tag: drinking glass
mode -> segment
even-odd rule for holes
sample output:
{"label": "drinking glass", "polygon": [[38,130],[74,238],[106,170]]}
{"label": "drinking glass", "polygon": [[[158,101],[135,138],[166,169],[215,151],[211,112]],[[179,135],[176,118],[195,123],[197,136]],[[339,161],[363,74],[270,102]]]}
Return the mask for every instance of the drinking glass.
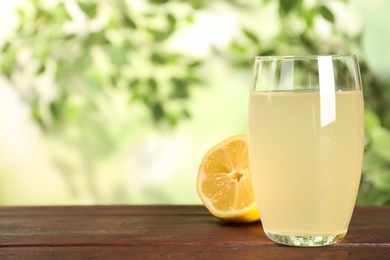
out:
{"label": "drinking glass", "polygon": [[250,94],[249,115],[249,154],[251,173],[256,201],[261,217],[262,226],[267,237],[278,243],[295,246],[323,246],[341,241],[347,233],[348,226],[353,212],[360,180],[364,145],[363,98],[359,68],[356,56],[339,55],[327,56],[272,56],[255,58],[253,78]]}

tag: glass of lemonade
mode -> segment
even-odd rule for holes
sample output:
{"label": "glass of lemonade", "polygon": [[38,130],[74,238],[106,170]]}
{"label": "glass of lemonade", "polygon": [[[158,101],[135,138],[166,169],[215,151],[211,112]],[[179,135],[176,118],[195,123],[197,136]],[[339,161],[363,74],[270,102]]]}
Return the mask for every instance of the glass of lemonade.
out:
{"label": "glass of lemonade", "polygon": [[363,98],[359,68],[356,56],[340,55],[328,56],[282,56],[256,57],[249,103],[249,154],[251,173],[255,195],[265,234],[272,240],[278,243],[295,246],[323,246],[341,241],[346,234],[355,203],[360,180],[364,145]]}

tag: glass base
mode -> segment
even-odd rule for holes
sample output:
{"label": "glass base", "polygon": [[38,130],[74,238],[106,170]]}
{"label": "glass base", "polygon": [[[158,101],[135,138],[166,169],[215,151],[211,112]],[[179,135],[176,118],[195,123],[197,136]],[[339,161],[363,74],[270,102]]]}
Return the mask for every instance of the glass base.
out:
{"label": "glass base", "polygon": [[276,234],[269,232],[266,230],[264,230],[268,238],[275,242],[282,244],[291,246],[314,247],[331,245],[341,241],[345,236],[347,232],[345,232],[338,234],[334,235],[314,236],[302,236],[286,235]]}

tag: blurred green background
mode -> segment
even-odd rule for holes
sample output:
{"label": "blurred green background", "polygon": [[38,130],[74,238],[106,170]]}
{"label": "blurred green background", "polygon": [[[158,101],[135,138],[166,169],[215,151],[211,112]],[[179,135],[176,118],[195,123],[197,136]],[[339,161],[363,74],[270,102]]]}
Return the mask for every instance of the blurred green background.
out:
{"label": "blurred green background", "polygon": [[316,54],[356,54],[359,58],[365,97],[365,117],[366,143],[362,179],[357,203],[368,205],[390,205],[390,54],[390,0],[342,0],[326,1],[304,0],[235,0],[218,1],[196,0],[146,0],[100,1],[78,0],[19,1],[1,1],[0,6],[0,205],[131,204],[200,204],[195,187],[198,166],[204,153],[213,145],[231,135],[247,133],[247,105],[253,59],[257,55]]}

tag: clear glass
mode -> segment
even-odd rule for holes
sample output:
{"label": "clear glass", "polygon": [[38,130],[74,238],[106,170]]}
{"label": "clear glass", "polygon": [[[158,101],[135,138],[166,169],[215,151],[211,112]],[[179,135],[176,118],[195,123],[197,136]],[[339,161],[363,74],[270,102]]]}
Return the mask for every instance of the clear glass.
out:
{"label": "clear glass", "polygon": [[359,68],[356,56],[338,55],[329,56],[289,56],[255,57],[253,80],[250,93],[249,116],[249,153],[252,181],[264,231],[270,239],[278,243],[295,246],[325,246],[341,241],[347,233],[348,226],[353,212],[360,180],[364,145],[363,98]]}

